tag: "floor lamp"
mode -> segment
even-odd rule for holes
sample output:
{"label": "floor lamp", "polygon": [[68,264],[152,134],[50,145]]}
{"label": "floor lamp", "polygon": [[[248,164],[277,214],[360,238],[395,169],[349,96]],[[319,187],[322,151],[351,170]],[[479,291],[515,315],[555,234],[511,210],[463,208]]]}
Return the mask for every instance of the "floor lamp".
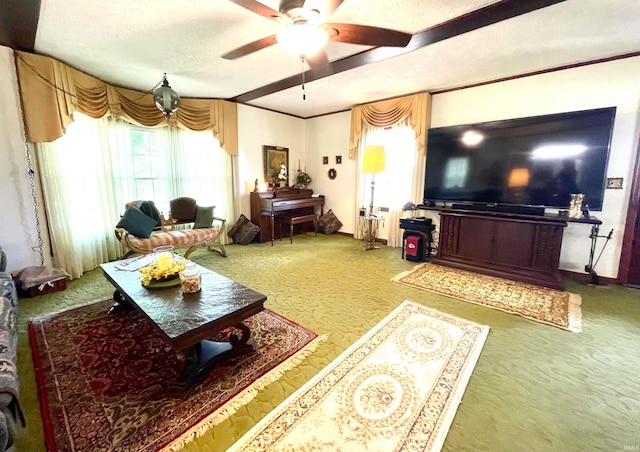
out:
{"label": "floor lamp", "polygon": [[364,250],[374,249],[378,230],[378,219],[374,214],[374,188],[375,184],[374,175],[385,170],[385,148],[381,145],[369,145],[365,146],[361,174],[371,174],[371,192],[369,214],[364,220],[366,223],[366,228],[364,232]]}

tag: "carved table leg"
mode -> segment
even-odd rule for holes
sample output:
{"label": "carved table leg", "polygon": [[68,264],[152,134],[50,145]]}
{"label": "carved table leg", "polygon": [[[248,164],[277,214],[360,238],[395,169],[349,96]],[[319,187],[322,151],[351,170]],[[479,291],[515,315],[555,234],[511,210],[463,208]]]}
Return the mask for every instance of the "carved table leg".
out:
{"label": "carved table leg", "polygon": [[114,314],[115,312],[127,311],[134,309],[119,290],[115,290],[113,296],[114,303],[110,309],[109,308],[108,315]]}
{"label": "carved table leg", "polygon": [[181,365],[182,372],[176,381],[169,386],[168,391],[170,396],[186,397],[195,386],[205,380],[210,371],[218,364],[233,357],[255,352],[255,348],[249,341],[251,332],[249,327],[243,322],[235,325],[235,328],[240,329],[240,335],[232,334],[229,338],[229,342],[217,342],[208,340],[204,340],[192,346],[178,354],[178,359]]}

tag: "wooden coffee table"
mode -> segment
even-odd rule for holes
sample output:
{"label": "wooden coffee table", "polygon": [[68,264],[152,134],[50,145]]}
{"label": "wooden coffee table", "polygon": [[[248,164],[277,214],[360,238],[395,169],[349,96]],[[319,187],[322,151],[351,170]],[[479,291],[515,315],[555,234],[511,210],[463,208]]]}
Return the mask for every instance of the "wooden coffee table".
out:
{"label": "wooden coffee table", "polygon": [[[138,271],[121,270],[116,267],[124,261],[118,261],[101,265],[105,278],[117,289],[114,293],[114,305],[110,311],[135,309],[142,313],[176,352],[181,366],[181,376],[169,387],[169,394],[176,396],[186,396],[196,385],[204,380],[209,373],[218,363],[233,357],[255,351],[253,344],[249,342],[251,331],[243,321],[263,310],[267,297],[214,272],[198,265],[202,278],[202,291],[190,294],[183,294],[180,286],[155,289],[148,289],[142,286]],[[233,334],[228,342],[215,342],[208,339],[216,333],[232,325],[240,330],[240,336]]]}

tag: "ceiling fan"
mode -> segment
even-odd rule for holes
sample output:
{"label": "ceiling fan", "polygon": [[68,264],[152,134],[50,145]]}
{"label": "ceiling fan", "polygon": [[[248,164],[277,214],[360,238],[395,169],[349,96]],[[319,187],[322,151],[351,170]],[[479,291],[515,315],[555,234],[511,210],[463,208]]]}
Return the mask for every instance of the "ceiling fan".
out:
{"label": "ceiling fan", "polygon": [[307,62],[314,72],[321,71],[328,65],[328,59],[323,47],[328,40],[339,42],[373,46],[405,47],[411,39],[411,34],[389,29],[363,25],[340,23],[328,23],[324,21],[342,4],[343,0],[280,0],[278,12],[256,0],[229,0],[236,4],[268,19],[281,23],[285,26],[278,34],[265,37],[242,46],[223,55],[222,58],[232,60],[268,47],[277,43],[281,44],[289,51]]}

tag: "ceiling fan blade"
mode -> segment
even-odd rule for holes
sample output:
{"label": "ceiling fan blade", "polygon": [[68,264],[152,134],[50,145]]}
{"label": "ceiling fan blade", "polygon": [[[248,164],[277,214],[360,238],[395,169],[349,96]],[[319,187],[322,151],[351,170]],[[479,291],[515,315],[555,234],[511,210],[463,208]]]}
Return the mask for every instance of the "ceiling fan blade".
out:
{"label": "ceiling fan blade", "polygon": [[272,9],[264,4],[256,0],[228,0],[233,3],[268,19],[278,21],[282,15],[277,11]]}
{"label": "ceiling fan blade", "polygon": [[326,53],[324,50],[320,50],[314,55],[310,57],[305,57],[305,60],[310,67],[312,71],[317,76],[323,76],[329,71],[330,67],[328,58]]}
{"label": "ceiling fan blade", "polygon": [[375,46],[402,47],[406,46],[409,42],[412,36],[411,34],[389,29],[355,24],[333,23],[325,23],[322,28],[328,27],[337,30],[337,35],[330,34],[330,40],[335,41],[355,44]]}
{"label": "ceiling fan blade", "polygon": [[265,37],[242,46],[223,55],[221,57],[229,60],[233,60],[257,51],[271,46],[277,43],[276,35],[270,35],[272,36]]}

